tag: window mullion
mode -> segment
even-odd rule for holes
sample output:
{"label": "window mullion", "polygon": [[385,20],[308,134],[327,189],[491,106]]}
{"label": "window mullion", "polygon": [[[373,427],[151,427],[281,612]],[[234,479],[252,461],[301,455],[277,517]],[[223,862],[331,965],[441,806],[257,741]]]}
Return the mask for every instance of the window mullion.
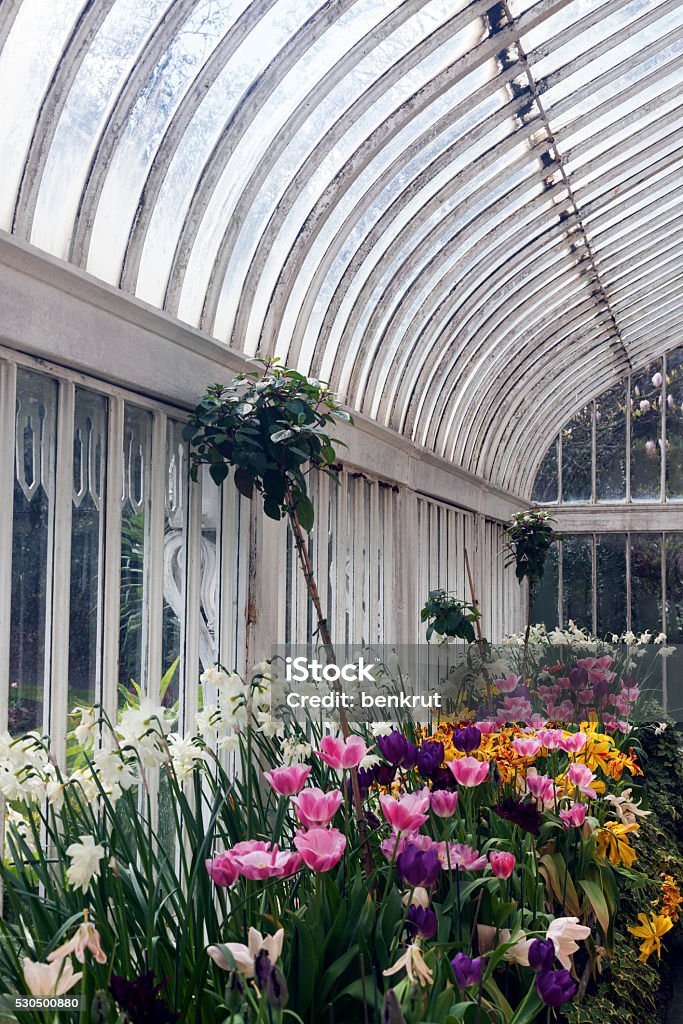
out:
{"label": "window mullion", "polygon": [[121,543],[123,471],[124,415],[124,401],[115,395],[109,401],[108,422],[106,484],[103,598],[102,685],[101,701],[104,710],[111,720],[115,718],[117,707],[117,694],[119,670],[119,636],[121,612]]}

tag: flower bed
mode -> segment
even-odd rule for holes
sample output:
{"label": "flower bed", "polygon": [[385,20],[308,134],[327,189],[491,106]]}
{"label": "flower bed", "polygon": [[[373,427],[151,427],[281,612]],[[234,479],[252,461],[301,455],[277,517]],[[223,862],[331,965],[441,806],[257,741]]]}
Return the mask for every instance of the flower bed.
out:
{"label": "flower bed", "polygon": [[[314,717],[291,727],[287,735],[269,718],[272,682],[265,665],[247,683],[216,668],[207,678],[219,693],[216,705],[204,708],[187,737],[172,731],[176,712],[132,695],[114,724],[85,709],[69,738],[69,773],[62,773],[51,761],[48,740],[32,734],[0,743],[0,786],[9,808],[2,875],[6,910],[0,954],[0,989],[6,995],[81,993],[93,1021],[325,1021],[450,1022],[523,1024],[564,1013],[567,1021],[585,1022],[584,1008],[601,1006],[607,979],[618,977],[620,961],[653,963],[679,915],[679,858],[638,837],[652,827],[642,764],[670,732],[624,732],[611,717],[606,731],[597,714],[572,727],[485,720],[442,722],[429,731],[409,720],[356,727],[348,739],[332,734]],[[584,669],[592,686],[604,668],[596,664]],[[501,677],[495,690],[502,701],[511,680]],[[15,1020],[53,1019],[17,1010]],[[364,818],[359,823],[353,789],[356,781]],[[668,750],[678,772],[677,750]]]}

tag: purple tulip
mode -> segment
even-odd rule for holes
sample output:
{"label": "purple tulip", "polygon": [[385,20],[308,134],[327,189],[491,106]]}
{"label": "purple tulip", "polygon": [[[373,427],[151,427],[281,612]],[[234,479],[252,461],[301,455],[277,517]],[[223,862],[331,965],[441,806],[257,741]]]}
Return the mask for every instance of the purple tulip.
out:
{"label": "purple tulip", "polygon": [[374,767],[376,781],[379,785],[387,788],[391,786],[396,774],[396,766],[380,764]]}
{"label": "purple tulip", "polygon": [[420,775],[425,778],[431,779],[435,773],[442,765],[444,758],[444,744],[440,742],[429,741],[422,744],[418,752],[417,759],[417,768]]}
{"label": "purple tulip", "polygon": [[509,797],[493,807],[493,811],[500,817],[520,826],[523,830],[537,836],[540,834],[540,828],[542,817],[537,808],[535,801],[526,802]]}
{"label": "purple tulip", "polygon": [[441,767],[432,775],[432,791],[444,790],[457,791],[457,783],[452,773],[448,767]]}
{"label": "purple tulip", "polygon": [[431,939],[435,937],[437,933],[437,920],[434,910],[430,907],[424,908],[421,906],[412,904],[409,909],[406,921],[406,928],[411,935],[421,937],[425,939]]}
{"label": "purple tulip", "polygon": [[471,753],[479,747],[481,742],[481,732],[475,725],[469,725],[463,728],[458,728],[454,730],[453,737],[453,745],[459,750],[467,754]]}
{"label": "purple tulip", "polygon": [[377,743],[384,758],[394,767],[413,768],[417,762],[417,749],[415,745],[406,739],[404,735],[395,729],[389,735],[377,737]]}
{"label": "purple tulip", "polygon": [[402,880],[414,888],[419,887],[427,887],[433,884],[441,871],[441,866],[436,848],[431,848],[423,852],[416,844],[408,844],[398,856],[396,862],[397,871]]}
{"label": "purple tulip", "polygon": [[536,972],[550,971],[553,966],[555,958],[555,948],[552,939],[541,940],[537,939],[530,944],[528,953],[529,965]]}
{"label": "purple tulip", "polygon": [[577,990],[577,985],[567,969],[561,969],[556,971],[550,970],[543,971],[537,975],[535,984],[538,993],[544,1004],[550,1007],[558,1007],[570,1002]]}
{"label": "purple tulip", "polygon": [[461,990],[472,985],[478,984],[481,979],[484,966],[484,960],[480,957],[472,958],[459,951],[451,961],[451,965],[453,969],[458,986]]}
{"label": "purple tulip", "polygon": [[[363,797],[367,795],[376,778],[376,769],[373,767],[369,768],[357,768],[357,776],[360,793]],[[350,776],[346,783],[349,801],[353,799],[353,788]]]}
{"label": "purple tulip", "polygon": [[588,682],[588,674],[586,669],[581,667],[574,667],[569,670],[568,677],[570,685],[573,689],[580,690],[586,687]]}

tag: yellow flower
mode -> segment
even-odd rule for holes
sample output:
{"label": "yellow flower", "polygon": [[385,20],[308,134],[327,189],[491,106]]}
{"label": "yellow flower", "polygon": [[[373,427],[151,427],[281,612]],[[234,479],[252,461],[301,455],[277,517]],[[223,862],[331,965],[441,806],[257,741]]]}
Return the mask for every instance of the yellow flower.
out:
{"label": "yellow flower", "polygon": [[630,845],[628,838],[628,833],[638,831],[639,826],[636,822],[627,824],[611,821],[598,829],[597,846],[597,853],[604,858],[608,857],[612,864],[616,866],[623,863],[628,869],[636,859],[637,854]]}
{"label": "yellow flower", "polygon": [[674,922],[678,920],[680,915],[680,908],[683,903],[683,898],[679,888],[672,876],[662,873],[662,913]]}
{"label": "yellow flower", "polygon": [[640,947],[640,960],[645,963],[654,950],[661,959],[661,937],[671,930],[673,924],[670,918],[664,915],[651,914],[649,919],[644,913],[639,913],[638,918],[641,923],[636,926],[628,926],[628,931],[642,940]]}

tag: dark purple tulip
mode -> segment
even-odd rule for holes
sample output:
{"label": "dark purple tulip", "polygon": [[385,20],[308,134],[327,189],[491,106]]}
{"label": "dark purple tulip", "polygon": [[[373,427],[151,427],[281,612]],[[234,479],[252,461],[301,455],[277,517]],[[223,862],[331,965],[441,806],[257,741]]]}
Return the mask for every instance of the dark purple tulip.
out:
{"label": "dark purple tulip", "polygon": [[377,736],[378,745],[383,756],[393,766],[410,767],[414,766],[414,761],[412,765],[408,764],[412,756],[411,747],[415,752],[415,759],[417,754],[416,748],[407,740],[403,734],[396,730],[385,736]]}
{"label": "dark purple tulip", "polygon": [[396,775],[396,766],[380,764],[375,766],[375,774],[376,782],[383,787],[390,787]]}
{"label": "dark purple tulip", "polygon": [[409,909],[406,921],[406,927],[410,934],[414,935],[427,939],[431,939],[435,937],[437,933],[437,921],[435,913],[431,907],[424,908],[418,905],[411,905]]}
{"label": "dark purple tulip", "polygon": [[607,697],[610,691],[610,683],[605,679],[598,679],[593,682],[592,687],[596,700],[602,700]]}
{"label": "dark purple tulip", "polygon": [[453,969],[459,989],[463,989],[472,985],[478,984],[482,976],[484,965],[483,959],[479,957],[473,959],[459,951],[451,961],[451,965]]}
{"label": "dark purple tulip", "polygon": [[429,741],[422,744],[418,752],[417,759],[417,766],[419,774],[424,778],[431,779],[436,771],[441,767],[444,759],[444,746],[442,742]]}
{"label": "dark purple tulip", "polygon": [[277,1010],[283,1009],[287,1004],[289,996],[287,983],[283,974],[277,966],[273,964],[271,972],[268,978],[266,994],[269,1006]]}
{"label": "dark purple tulip", "polygon": [[558,1007],[570,1002],[577,990],[577,985],[567,969],[561,969],[556,971],[551,970],[543,971],[537,975],[535,984],[538,993],[544,1004],[550,1007]]}
{"label": "dark purple tulip", "polygon": [[578,690],[584,689],[588,683],[588,674],[586,668],[574,667],[568,671],[568,677],[572,688]]}
{"label": "dark purple tulip", "polygon": [[407,769],[411,769],[417,766],[418,750],[415,744],[409,741],[406,741],[406,753],[400,767]]}
{"label": "dark purple tulip", "polygon": [[370,829],[374,831],[381,827],[381,823],[379,818],[372,812],[368,810],[365,810],[364,815],[366,821]]}
{"label": "dark purple tulip", "polygon": [[[374,767],[368,768],[358,768],[357,773],[358,783],[361,796],[366,796],[376,779],[376,771]],[[349,801],[353,799],[353,790],[351,777],[348,777],[346,784]]]}
{"label": "dark purple tulip", "polygon": [[444,790],[457,791],[457,783],[450,769],[446,767],[441,767],[432,775],[432,791]]}
{"label": "dark purple tulip", "polygon": [[508,797],[499,804],[493,807],[494,812],[500,817],[520,826],[525,831],[536,836],[540,835],[540,828],[542,817],[536,806],[535,801],[528,803]]}
{"label": "dark purple tulip", "polygon": [[530,944],[528,954],[529,964],[532,969],[537,972],[548,971],[552,969],[555,958],[555,948],[552,939],[543,940],[537,939]]}
{"label": "dark purple tulip", "polygon": [[418,846],[410,843],[398,856],[396,862],[397,871],[401,879],[414,888],[432,886],[441,871],[441,867],[436,849],[432,848],[425,851],[420,850]]}
{"label": "dark purple tulip", "polygon": [[469,754],[479,748],[481,741],[481,732],[475,725],[469,725],[463,728],[455,728],[453,735],[453,745],[462,752]]}

